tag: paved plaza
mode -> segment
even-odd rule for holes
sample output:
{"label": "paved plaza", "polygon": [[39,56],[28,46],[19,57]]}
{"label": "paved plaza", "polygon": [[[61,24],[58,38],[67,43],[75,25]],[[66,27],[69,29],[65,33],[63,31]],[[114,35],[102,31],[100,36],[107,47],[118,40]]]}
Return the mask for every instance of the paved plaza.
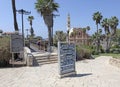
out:
{"label": "paved plaza", "polygon": [[57,63],[44,65],[35,67],[28,67],[10,68],[6,68],[0,69],[0,87],[120,87],[120,68],[114,67],[116,66],[109,65],[109,62],[108,62],[111,57],[108,57],[102,56],[100,57],[95,59],[79,61],[80,62],[76,62],[76,70],[77,74],[78,75],[69,77],[65,77],[61,79],[60,80],[58,73],[58,65]]}

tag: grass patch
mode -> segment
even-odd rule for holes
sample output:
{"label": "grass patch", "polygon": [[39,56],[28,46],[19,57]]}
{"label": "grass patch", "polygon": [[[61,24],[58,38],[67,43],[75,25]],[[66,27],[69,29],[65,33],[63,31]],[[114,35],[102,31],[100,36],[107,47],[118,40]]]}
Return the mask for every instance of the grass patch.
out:
{"label": "grass patch", "polygon": [[119,58],[120,60],[120,54],[107,53],[102,53],[98,55],[93,55],[95,59],[96,58],[100,56],[112,56],[114,58]]}

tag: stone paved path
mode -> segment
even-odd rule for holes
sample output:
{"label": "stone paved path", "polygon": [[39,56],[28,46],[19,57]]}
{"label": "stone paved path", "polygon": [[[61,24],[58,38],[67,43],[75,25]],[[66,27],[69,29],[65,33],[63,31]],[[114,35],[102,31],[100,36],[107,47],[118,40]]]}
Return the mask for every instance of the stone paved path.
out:
{"label": "stone paved path", "polygon": [[53,64],[45,65],[37,67],[28,67],[12,68],[8,68],[0,69],[0,87],[120,87],[120,69],[109,64],[108,62],[111,57],[106,57],[102,56],[102,57],[97,58],[94,60],[84,60],[76,63],[76,69],[77,75],[72,77],[67,77],[60,79],[58,76],[58,65],[57,63]]}

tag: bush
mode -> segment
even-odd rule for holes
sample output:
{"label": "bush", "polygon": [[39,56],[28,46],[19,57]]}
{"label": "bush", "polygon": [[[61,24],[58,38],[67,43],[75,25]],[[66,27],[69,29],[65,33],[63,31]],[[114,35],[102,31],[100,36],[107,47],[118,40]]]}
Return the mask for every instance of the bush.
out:
{"label": "bush", "polygon": [[76,46],[76,60],[81,60],[86,58],[89,59],[91,58],[91,54],[92,52],[90,48],[82,46]]}
{"label": "bush", "polygon": [[9,47],[4,48],[0,49],[0,67],[3,67],[9,65],[9,61],[11,57],[10,51],[8,50],[10,50]]}
{"label": "bush", "polygon": [[91,57],[91,53],[90,49],[84,49],[84,53],[83,58],[85,58],[89,59]]}
{"label": "bush", "polygon": [[116,44],[112,46],[110,50],[111,53],[115,53],[116,54],[120,53],[120,46],[117,44]]}
{"label": "bush", "polygon": [[99,52],[95,51],[92,51],[92,54],[95,55],[99,55]]}
{"label": "bush", "polygon": [[117,50],[113,51],[114,54],[119,54],[120,52]]}
{"label": "bush", "polygon": [[4,38],[0,39],[0,67],[8,66],[9,65],[9,61],[11,57],[10,48],[9,38],[3,37]]}

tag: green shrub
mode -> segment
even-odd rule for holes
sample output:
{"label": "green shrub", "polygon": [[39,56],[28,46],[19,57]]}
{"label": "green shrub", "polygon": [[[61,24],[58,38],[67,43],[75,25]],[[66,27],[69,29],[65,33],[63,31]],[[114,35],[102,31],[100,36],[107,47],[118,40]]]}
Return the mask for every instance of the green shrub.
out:
{"label": "green shrub", "polygon": [[9,65],[9,61],[11,57],[11,54],[9,50],[10,50],[9,47],[4,48],[0,49],[0,67],[3,67]]}
{"label": "green shrub", "polygon": [[119,54],[120,52],[117,50],[113,51],[114,54]]}
{"label": "green shrub", "polygon": [[87,58],[87,59],[91,58],[91,54],[92,52],[90,48],[86,46],[87,47],[83,46],[76,46],[76,60],[79,60]]}
{"label": "green shrub", "polygon": [[9,40],[11,40],[7,37],[4,37],[0,39],[0,67],[3,67],[9,65],[9,61],[11,57],[10,49],[10,45]]}
{"label": "green shrub", "polygon": [[95,55],[99,55],[99,52],[97,51],[92,51],[92,54]]}
{"label": "green shrub", "polygon": [[117,54],[120,53],[120,46],[118,44],[114,44],[110,49],[110,52],[113,53]]}
{"label": "green shrub", "polygon": [[84,51],[83,49],[84,53],[83,57],[89,59],[91,57],[91,53],[90,49],[84,49]]}

